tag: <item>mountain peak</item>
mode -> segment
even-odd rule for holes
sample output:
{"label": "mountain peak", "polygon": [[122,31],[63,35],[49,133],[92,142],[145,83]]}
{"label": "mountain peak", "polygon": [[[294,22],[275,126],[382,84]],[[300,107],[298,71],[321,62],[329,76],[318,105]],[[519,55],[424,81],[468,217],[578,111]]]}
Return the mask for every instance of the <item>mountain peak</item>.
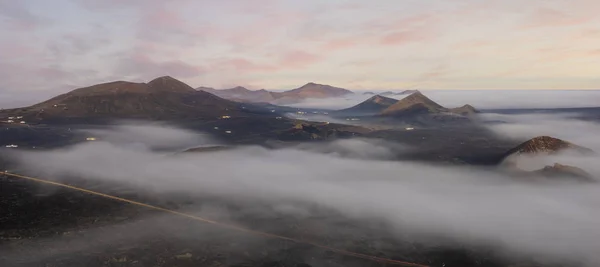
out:
{"label": "mountain peak", "polygon": [[309,86],[321,85],[323,84],[319,84],[312,82],[308,82],[308,83],[302,86],[302,87]]}
{"label": "mountain peak", "polygon": [[418,90],[412,89],[408,89],[410,90],[405,90],[397,94],[398,95],[407,95],[415,93],[420,93],[420,91]]}
{"label": "mountain peak", "polygon": [[512,155],[527,154],[533,155],[540,154],[553,154],[568,150],[571,150],[579,153],[586,154],[590,154],[594,153],[591,149],[576,145],[572,143],[556,138],[548,136],[539,136],[531,139],[523,143],[512,149],[507,153],[507,157]]}
{"label": "mountain peak", "polygon": [[193,88],[186,84],[170,76],[162,76],[152,80],[148,84],[149,89],[154,92],[162,92],[166,91],[173,92],[197,92]]}
{"label": "mountain peak", "polygon": [[554,165],[550,165],[543,168],[534,172],[534,173],[544,175],[542,176],[559,178],[568,177],[577,178],[582,181],[591,182],[595,181],[594,177],[589,173],[582,169],[578,167],[568,165],[564,165],[559,163],[554,163]]}
{"label": "mountain peak", "polygon": [[364,101],[352,107],[338,111],[342,112],[362,114],[376,114],[396,103],[398,100],[391,98],[379,95],[375,95]]}
{"label": "mountain peak", "polygon": [[472,106],[468,104],[466,104],[460,107],[450,109],[450,112],[466,116],[478,113],[480,112],[475,108]]}
{"label": "mountain peak", "polygon": [[215,118],[222,115],[223,110],[228,110],[230,115],[238,112],[242,113],[237,103],[223,99],[209,93],[195,90],[186,84],[171,77],[165,76],[154,79],[148,83],[136,83],[120,81],[99,84],[77,89],[65,94],[60,95],[22,110],[22,115],[41,121],[47,120],[52,121],[86,120],[123,118],[146,119],[199,118]]}
{"label": "mountain peak", "polygon": [[215,89],[211,87],[208,87],[202,86],[195,89],[198,91],[203,91],[211,93],[216,90],[217,89]]}
{"label": "mountain peak", "polygon": [[345,89],[328,85],[313,83],[315,82],[310,82],[296,89],[290,90],[283,93],[287,96],[291,96],[303,98],[318,98],[337,97],[353,93],[352,91]]}
{"label": "mountain peak", "polygon": [[366,101],[370,101],[375,103],[379,103],[388,102],[393,104],[397,102],[398,100],[391,98],[379,95],[375,95],[366,100]]}
{"label": "mountain peak", "polygon": [[242,86],[237,86],[229,89],[225,89],[231,91],[243,93],[244,92],[248,92],[252,91]]}
{"label": "mountain peak", "polygon": [[420,92],[415,92],[397,102],[383,111],[382,113],[385,115],[389,115],[401,113],[407,111],[422,113],[434,113],[442,111],[446,109],[437,103],[433,101]]}
{"label": "mountain peak", "polygon": [[161,76],[156,78],[149,82],[151,82],[157,80],[177,80],[171,76],[167,75],[163,76]]}

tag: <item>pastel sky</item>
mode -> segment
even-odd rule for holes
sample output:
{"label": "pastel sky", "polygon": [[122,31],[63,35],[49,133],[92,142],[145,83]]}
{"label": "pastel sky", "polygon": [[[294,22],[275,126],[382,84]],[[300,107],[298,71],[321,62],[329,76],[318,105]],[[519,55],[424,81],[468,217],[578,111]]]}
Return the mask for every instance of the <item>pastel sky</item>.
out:
{"label": "pastel sky", "polygon": [[600,0],[256,0],[0,0],[0,96],[16,92],[32,94],[52,94],[91,84],[116,80],[147,81],[157,76],[170,75],[195,87],[204,86],[222,88],[240,85],[255,89],[292,89],[310,81],[358,90],[401,89],[600,89]]}

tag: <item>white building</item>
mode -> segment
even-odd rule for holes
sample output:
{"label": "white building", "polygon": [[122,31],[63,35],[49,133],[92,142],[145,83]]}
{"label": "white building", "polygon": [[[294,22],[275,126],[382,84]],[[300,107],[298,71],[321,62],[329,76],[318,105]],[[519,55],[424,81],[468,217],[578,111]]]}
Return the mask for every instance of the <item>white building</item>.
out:
{"label": "white building", "polygon": [[231,134],[233,132],[228,130],[224,132],[228,133],[226,134]]}

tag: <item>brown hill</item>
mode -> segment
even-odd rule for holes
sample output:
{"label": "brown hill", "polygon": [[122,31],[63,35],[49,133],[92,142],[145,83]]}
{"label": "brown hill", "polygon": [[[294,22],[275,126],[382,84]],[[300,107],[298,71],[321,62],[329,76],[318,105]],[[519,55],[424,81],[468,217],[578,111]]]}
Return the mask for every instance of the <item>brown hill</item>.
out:
{"label": "brown hill", "polygon": [[409,95],[414,93],[421,92],[418,90],[405,90],[399,93],[394,94],[396,95]]}
{"label": "brown hill", "polygon": [[205,91],[223,98],[239,102],[260,103],[269,103],[274,100],[278,98],[280,93],[270,92],[264,89],[258,90],[250,90],[242,86],[238,86],[233,88],[227,89],[223,89],[219,90],[207,87],[200,87],[195,90],[200,90]]}
{"label": "brown hill", "polygon": [[153,80],[148,83],[135,83],[123,81],[110,82],[77,89],[32,106],[28,107],[3,111],[4,114],[10,114],[16,116],[23,116],[26,121],[37,121],[82,118],[129,118],[152,119],[201,118],[214,118],[224,115],[234,115],[242,112],[238,103],[223,99],[207,92],[195,90],[186,84],[171,77],[165,76]]}
{"label": "brown hill", "polygon": [[337,112],[346,113],[350,113],[377,114],[398,102],[398,100],[390,98],[384,96],[376,95],[352,107],[346,109],[340,110]]}
{"label": "brown hill", "polygon": [[478,112],[476,109],[469,105],[466,105],[462,107],[451,109],[445,108],[427,97],[419,91],[417,91],[398,101],[381,112],[381,115],[396,117],[403,117],[419,115],[431,115],[433,114],[438,118],[444,117],[444,114],[449,115],[447,117],[458,117],[455,115],[469,115]]}
{"label": "brown hill", "polygon": [[394,104],[382,111],[382,115],[397,115],[407,113],[407,114],[418,113],[437,113],[447,110],[442,106],[428,98],[420,92],[416,92],[400,100]]}
{"label": "brown hill", "polygon": [[307,98],[326,98],[343,96],[348,94],[352,94],[353,92],[345,89],[331,86],[313,83],[308,83],[301,87],[283,92],[273,92],[262,89],[260,90],[250,90],[240,86],[228,89],[223,89],[219,90],[207,87],[200,87],[196,89],[211,93],[223,98],[239,102],[261,103],[284,104],[288,104],[297,103]]}
{"label": "brown hill", "polygon": [[524,154],[533,155],[537,155],[541,154],[546,155],[550,155],[565,151],[572,151],[586,155],[593,154],[593,150],[580,146],[574,144],[560,139],[547,136],[538,136],[527,141],[510,150],[506,153],[505,158],[511,156]]}
{"label": "brown hill", "polygon": [[580,168],[574,166],[564,165],[557,163],[553,164],[555,165],[550,166],[546,166],[539,170],[533,172],[534,175],[539,175],[544,176],[550,178],[563,178],[561,177],[570,178],[576,178],[583,181],[595,181],[594,177],[589,173]]}
{"label": "brown hill", "polygon": [[321,98],[338,97],[350,94],[353,94],[353,92],[343,88],[335,87],[328,85],[318,84],[310,82],[296,89],[291,90],[283,92],[283,96],[288,96],[286,97],[294,96],[300,98]]}
{"label": "brown hill", "polygon": [[480,112],[472,106],[467,104],[461,107],[455,108],[450,109],[450,112],[457,114],[459,114],[465,116],[469,116]]}

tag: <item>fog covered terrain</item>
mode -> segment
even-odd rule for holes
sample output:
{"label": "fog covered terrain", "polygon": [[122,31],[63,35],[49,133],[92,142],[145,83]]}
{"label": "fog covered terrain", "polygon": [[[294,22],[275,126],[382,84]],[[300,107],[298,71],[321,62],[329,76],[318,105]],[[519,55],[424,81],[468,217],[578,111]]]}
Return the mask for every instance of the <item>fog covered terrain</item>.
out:
{"label": "fog covered terrain", "polygon": [[[170,127],[145,125],[120,125],[107,129],[93,131],[106,137],[104,141],[92,142],[45,152],[14,152],[13,158],[30,172],[43,177],[55,179],[66,176],[79,176],[127,184],[134,187],[161,193],[183,192],[194,195],[270,203],[270,208],[285,213],[311,215],[306,205],[315,205],[336,211],[352,219],[360,220],[371,219],[391,224],[392,234],[399,238],[408,232],[412,235],[438,236],[468,244],[497,246],[511,255],[541,255],[549,259],[582,261],[590,266],[600,262],[596,251],[600,244],[600,199],[600,186],[596,184],[583,184],[564,182],[527,183],[509,178],[492,170],[467,167],[446,167],[422,163],[388,161],[389,156],[412,148],[380,140],[358,139],[334,141],[325,146],[308,144],[277,150],[270,150],[256,146],[247,146],[221,152],[174,155],[170,152],[155,150],[167,144],[177,144],[181,149],[190,145],[210,145],[216,142],[208,136]],[[593,123],[573,121],[560,117],[542,116],[511,116],[510,123],[491,127],[497,133],[525,138],[542,134],[558,136],[581,145],[598,149],[600,145],[594,138],[598,125]],[[597,157],[576,159],[577,165],[598,176]],[[548,163],[557,159],[547,158]]]}

